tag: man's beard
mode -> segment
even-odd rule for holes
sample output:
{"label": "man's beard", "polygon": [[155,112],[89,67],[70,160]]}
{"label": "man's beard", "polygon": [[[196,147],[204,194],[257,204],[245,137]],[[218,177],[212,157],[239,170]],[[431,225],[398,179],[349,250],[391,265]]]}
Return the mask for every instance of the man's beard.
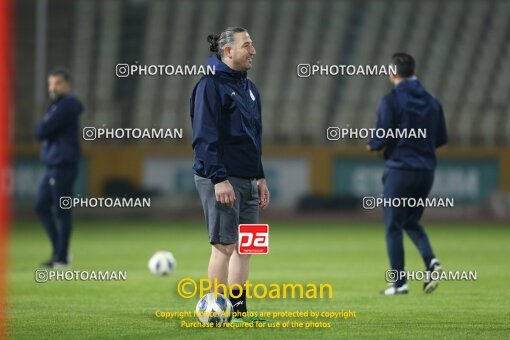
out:
{"label": "man's beard", "polygon": [[244,61],[246,62],[240,62],[236,63],[237,69],[241,71],[239,72],[246,72],[251,69],[251,66],[248,61]]}

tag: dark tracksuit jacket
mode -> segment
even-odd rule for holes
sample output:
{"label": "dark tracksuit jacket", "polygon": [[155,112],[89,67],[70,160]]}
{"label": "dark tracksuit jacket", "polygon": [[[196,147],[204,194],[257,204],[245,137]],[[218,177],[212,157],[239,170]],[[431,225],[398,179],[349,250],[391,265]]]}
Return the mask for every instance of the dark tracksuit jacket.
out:
{"label": "dark tracksuit jacket", "polygon": [[426,129],[428,138],[386,139],[374,138],[370,140],[369,144],[372,149],[377,150],[384,148],[384,157],[387,168],[414,170],[434,170],[436,166],[436,160],[435,149],[447,143],[447,133],[443,110],[438,100],[428,93],[417,79],[404,79],[388,94],[382,98],[377,109],[377,128],[388,129]]}
{"label": "dark tracksuit jacket", "polygon": [[251,80],[247,79],[247,72],[242,73],[231,69],[214,54],[207,59],[206,65],[215,66],[215,74],[202,77],[193,90],[190,100],[190,112],[193,131],[192,142],[194,153],[194,163],[193,170],[196,175],[210,179],[214,184],[224,181],[229,177],[252,178],[264,178],[264,173],[261,158],[262,149],[261,138],[262,132],[261,105],[259,92]]}
{"label": "dark tracksuit jacket", "polygon": [[79,100],[72,94],[68,94],[57,98],[51,103],[42,121],[36,126],[35,133],[36,138],[43,143],[40,155],[41,161],[48,166],[58,166],[77,163],[81,156],[79,141],[79,117],[83,110],[83,107]]}

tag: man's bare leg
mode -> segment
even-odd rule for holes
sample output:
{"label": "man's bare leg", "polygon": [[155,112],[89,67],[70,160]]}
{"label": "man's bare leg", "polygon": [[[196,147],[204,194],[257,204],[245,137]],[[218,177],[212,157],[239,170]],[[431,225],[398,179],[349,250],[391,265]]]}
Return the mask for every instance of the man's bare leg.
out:
{"label": "man's bare leg", "polygon": [[[217,283],[226,285],[228,284],[229,266],[229,262],[233,253],[235,254],[236,244],[223,245],[221,244],[214,244],[211,248],[211,254],[208,269],[208,277],[212,284],[215,278],[219,282]],[[224,295],[228,292],[222,292]]]}
{"label": "man's bare leg", "polygon": [[[247,312],[246,299],[246,293],[244,289],[244,284],[248,278],[249,268],[249,263],[251,256],[250,254],[238,254],[237,246],[230,259],[229,265],[228,282],[230,287],[235,284],[237,286],[232,291],[232,295],[230,299],[234,307],[234,312],[243,313]],[[238,291],[239,287],[241,287],[243,291]]]}

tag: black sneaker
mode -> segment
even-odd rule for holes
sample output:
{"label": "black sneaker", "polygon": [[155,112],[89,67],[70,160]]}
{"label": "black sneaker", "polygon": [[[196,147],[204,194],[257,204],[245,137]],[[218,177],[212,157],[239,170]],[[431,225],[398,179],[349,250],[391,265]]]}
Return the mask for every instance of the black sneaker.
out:
{"label": "black sneaker", "polygon": [[266,324],[267,320],[257,317],[245,317],[241,318],[234,318],[230,321],[233,323],[248,323],[257,322],[261,323]]}
{"label": "black sneaker", "polygon": [[397,286],[392,284],[387,288],[383,290],[380,291],[380,294],[383,295],[393,295],[408,294],[408,288],[407,284],[404,284],[398,287]]}
{"label": "black sneaker", "polygon": [[[434,280],[431,274],[429,276],[425,278],[424,282],[423,291],[427,294],[431,293],[437,288],[439,281],[440,280]],[[428,268],[427,267],[427,272],[432,273],[432,272],[436,272],[440,275],[442,273],[443,269],[441,265],[438,260],[435,258],[433,259],[432,259]]]}

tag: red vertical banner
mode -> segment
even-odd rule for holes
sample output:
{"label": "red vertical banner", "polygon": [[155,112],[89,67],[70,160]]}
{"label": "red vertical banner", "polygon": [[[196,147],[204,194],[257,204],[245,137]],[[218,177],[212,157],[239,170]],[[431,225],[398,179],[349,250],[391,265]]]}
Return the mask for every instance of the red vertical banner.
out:
{"label": "red vertical banner", "polygon": [[10,120],[12,107],[14,81],[13,76],[13,31],[13,22],[14,14],[11,0],[0,0],[0,338],[5,338],[6,327],[6,309],[7,305],[6,290],[6,281],[7,277],[6,273],[8,249],[7,248],[8,242],[7,242],[10,219],[10,186],[11,178],[10,155],[12,148],[10,134]]}

